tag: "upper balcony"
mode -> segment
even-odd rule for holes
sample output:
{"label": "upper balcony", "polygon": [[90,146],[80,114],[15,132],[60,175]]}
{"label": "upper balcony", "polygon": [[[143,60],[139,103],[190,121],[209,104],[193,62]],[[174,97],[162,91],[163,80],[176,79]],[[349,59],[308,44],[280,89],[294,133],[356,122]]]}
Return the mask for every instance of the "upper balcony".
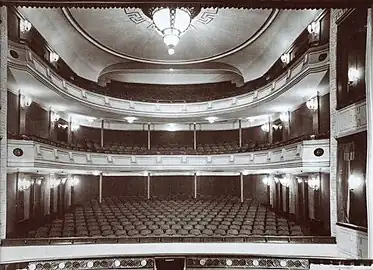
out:
{"label": "upper balcony", "polygon": [[68,80],[60,76],[57,72],[26,45],[10,42],[8,56],[9,66],[19,89],[49,107],[79,113],[88,108],[81,108],[81,104],[96,111],[91,112],[98,115],[104,112],[112,117],[121,114],[154,118],[165,118],[181,120],[214,115],[223,115],[227,117],[249,116],[251,110],[255,109],[255,113],[270,113],[282,111],[286,111],[296,103],[303,102],[316,94],[316,90],[329,68],[329,50],[327,45],[311,48],[305,53],[297,58],[285,72],[265,85],[253,91],[245,90],[247,92],[232,97],[207,101],[186,103],[161,103],[147,102],[123,99],[106,95],[94,89],[83,87],[72,80]]}

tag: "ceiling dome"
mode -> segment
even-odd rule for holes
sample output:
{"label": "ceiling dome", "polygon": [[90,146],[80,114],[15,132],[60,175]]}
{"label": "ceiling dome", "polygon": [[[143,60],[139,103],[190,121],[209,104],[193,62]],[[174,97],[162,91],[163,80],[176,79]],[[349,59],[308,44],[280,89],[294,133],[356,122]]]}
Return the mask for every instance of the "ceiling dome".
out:
{"label": "ceiling dome", "polygon": [[156,31],[155,26],[151,19],[139,8],[113,9],[91,10],[71,8],[63,10],[70,23],[87,39],[101,49],[112,54],[126,59],[155,64],[187,64],[205,62],[221,58],[238,51],[254,42],[270,25],[278,13],[276,10],[251,10],[204,8],[193,18],[189,27],[180,38],[175,54],[169,55],[161,35]]}

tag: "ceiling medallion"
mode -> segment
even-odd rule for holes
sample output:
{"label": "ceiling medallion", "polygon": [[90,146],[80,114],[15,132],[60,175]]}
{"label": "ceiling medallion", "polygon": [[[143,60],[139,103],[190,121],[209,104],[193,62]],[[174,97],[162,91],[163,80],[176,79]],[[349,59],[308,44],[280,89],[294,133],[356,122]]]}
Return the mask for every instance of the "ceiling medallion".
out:
{"label": "ceiling medallion", "polygon": [[179,41],[181,36],[189,29],[190,29],[192,20],[201,12],[201,8],[197,6],[190,6],[188,7],[153,7],[142,9],[143,13],[154,23],[154,28],[163,38],[163,40],[168,49],[168,54],[172,56],[175,52],[175,48]]}

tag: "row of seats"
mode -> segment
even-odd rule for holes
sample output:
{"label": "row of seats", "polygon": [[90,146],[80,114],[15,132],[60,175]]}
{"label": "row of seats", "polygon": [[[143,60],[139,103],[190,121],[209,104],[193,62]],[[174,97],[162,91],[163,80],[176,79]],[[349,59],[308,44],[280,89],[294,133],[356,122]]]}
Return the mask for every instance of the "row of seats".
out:
{"label": "row of seats", "polygon": [[24,135],[19,135],[12,133],[8,133],[8,137],[12,139],[30,140],[53,145],[58,147],[80,151],[105,153],[116,154],[155,154],[175,155],[179,154],[182,155],[186,154],[190,155],[207,154],[218,154],[233,153],[258,151],[281,147],[306,140],[328,138],[328,134],[310,135],[303,136],[284,141],[271,144],[267,143],[257,143],[253,142],[244,144],[240,148],[237,142],[196,145],[198,146],[194,150],[192,146],[178,145],[152,146],[150,150],[144,145],[127,145],[116,142],[112,143],[108,142],[102,148],[99,142],[87,139],[81,142],[74,142],[70,144],[62,142],[57,142],[31,135],[28,136]]}
{"label": "row of seats", "polygon": [[106,197],[101,204],[94,200],[82,206],[77,207],[71,212],[29,233],[29,237],[42,238],[65,237],[151,237],[187,236],[191,237],[262,236],[303,236],[302,228],[297,224],[277,215],[266,207],[252,199],[247,199],[242,203],[236,198],[226,196],[214,197],[210,196],[198,199],[162,198],[149,200],[139,197]]}

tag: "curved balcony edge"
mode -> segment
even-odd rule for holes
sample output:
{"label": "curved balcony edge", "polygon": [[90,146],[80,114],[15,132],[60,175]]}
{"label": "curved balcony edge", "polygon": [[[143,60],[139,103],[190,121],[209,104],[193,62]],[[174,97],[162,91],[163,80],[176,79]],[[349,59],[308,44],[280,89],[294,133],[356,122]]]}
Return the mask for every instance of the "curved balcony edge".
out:
{"label": "curved balcony edge", "polygon": [[[220,171],[233,172],[238,173],[244,170],[251,171],[254,173],[265,173],[269,170],[278,170],[300,168],[307,168],[316,172],[323,168],[329,168],[330,163],[329,158],[329,139],[313,140],[307,140],[272,149],[244,153],[222,154],[196,155],[140,155],[97,153],[72,150],[34,141],[16,140],[9,139],[8,142],[8,171],[27,171],[28,169],[43,168],[47,168],[53,170],[75,170],[113,172],[124,171],[128,172],[149,171],[180,171],[184,172],[209,171],[213,172]],[[318,148],[322,148],[322,155],[317,157],[316,153]],[[18,155],[22,152],[21,156]]]}
{"label": "curved balcony edge", "polygon": [[[10,42],[8,54],[8,62],[10,69],[27,72],[37,80],[47,86],[55,92],[71,100],[78,101],[94,109],[113,112],[120,114],[130,114],[135,116],[162,117],[169,117],[173,118],[182,117],[201,117],[210,115],[215,112],[220,114],[235,112],[267,102],[279,96],[289,90],[295,85],[311,74],[322,72],[326,72],[329,68],[329,47],[325,45],[309,49],[306,54],[299,58],[289,70],[267,85],[257,90],[233,97],[211,101],[188,103],[153,103],[119,99],[117,98],[106,96],[81,88],[62,78],[52,70],[26,45]],[[16,51],[18,58],[12,57],[10,51]]]}

